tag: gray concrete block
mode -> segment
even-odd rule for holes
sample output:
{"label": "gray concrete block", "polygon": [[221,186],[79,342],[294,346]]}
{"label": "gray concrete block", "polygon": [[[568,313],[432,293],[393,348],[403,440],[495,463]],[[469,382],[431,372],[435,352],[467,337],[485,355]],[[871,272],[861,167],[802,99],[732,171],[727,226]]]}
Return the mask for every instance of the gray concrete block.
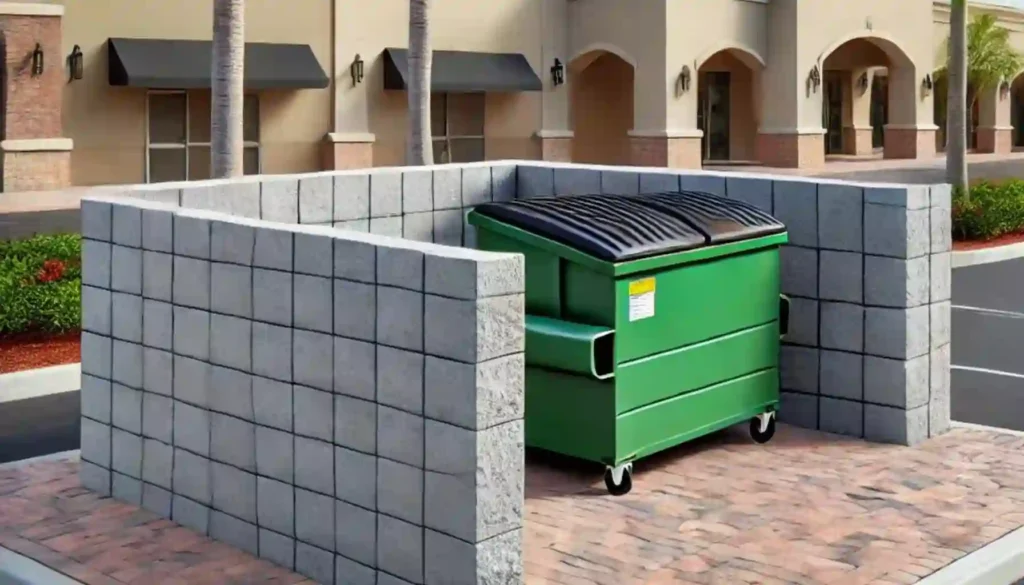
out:
{"label": "gray concrete block", "polygon": [[470,429],[480,429],[522,418],[524,414],[525,376],[524,354],[513,354],[476,364],[469,364],[430,356],[426,357],[424,372],[424,411],[428,417]]}
{"label": "gray concrete block", "polygon": [[293,277],[291,273],[273,270],[255,269],[253,273],[253,319],[283,326],[291,326],[293,313]]}
{"label": "gray concrete block", "polygon": [[209,532],[211,538],[220,541],[254,555],[258,555],[258,530],[256,525],[225,514],[214,509],[210,514],[210,521]]}
{"label": "gray concrete block", "polygon": [[146,392],[142,397],[142,422],[141,431],[144,436],[156,439],[168,443],[172,443],[173,421],[173,400],[169,397]]}
{"label": "gray concrete block", "polygon": [[335,585],[334,578],[334,554],[330,551],[298,541],[295,550],[295,571],[305,576],[319,584],[330,585]]}
{"label": "gray concrete block", "polygon": [[521,526],[524,507],[524,427],[522,421],[514,421],[481,431],[474,431],[428,420],[426,427],[425,526],[470,542],[479,542]]}
{"label": "gray concrete block", "polygon": [[951,299],[951,282],[952,278],[951,267],[951,255],[948,251],[944,253],[934,254],[930,255],[930,302],[934,303]]}
{"label": "gray concrete block", "polygon": [[931,206],[930,187],[925,185],[872,185],[865,188],[865,203],[891,206],[909,209],[925,209]]}
{"label": "gray concrete block", "polygon": [[464,216],[461,209],[452,209],[450,210],[440,210],[433,212],[433,226],[434,242],[439,244],[451,246],[462,246],[464,231]]}
{"label": "gray concrete block", "polygon": [[782,391],[780,395],[780,404],[778,413],[779,421],[786,424],[814,430],[818,429],[819,397],[815,395]]}
{"label": "gray concrete block", "polygon": [[299,176],[298,188],[299,224],[311,224],[329,222],[334,220],[333,204],[334,200],[333,185],[333,177],[326,174],[315,174]]}
{"label": "gray concrete block", "polygon": [[870,305],[899,308],[920,306],[928,302],[930,294],[930,279],[929,256],[923,256],[911,259],[906,259],[877,256],[866,256],[864,268],[865,303]]}
{"label": "gray concrete block", "polygon": [[668,172],[661,172],[643,171],[639,173],[639,189],[641,194],[672,193],[679,192],[679,174]]}
{"label": "gray concrete block", "polygon": [[371,233],[369,227],[370,223],[370,219],[363,219],[359,220],[351,220],[334,222],[333,227],[338,230],[367,234]]}
{"label": "gray concrete block", "polygon": [[929,430],[929,437],[934,437],[945,433],[950,429],[951,423],[950,414],[949,373],[949,362],[948,345],[945,357],[933,358],[932,363],[932,375],[931,379],[932,389],[931,397],[928,406]]}
{"label": "gray concrete block", "polygon": [[212,459],[249,471],[256,471],[255,448],[255,426],[250,422],[214,412],[210,414],[211,426],[210,440],[211,444],[210,449]]}
{"label": "gray concrete block", "polygon": [[134,388],[141,388],[143,380],[142,363],[142,345],[114,339],[112,343],[112,371],[111,376],[112,380]]}
{"label": "gray concrete block", "polygon": [[79,465],[79,478],[82,486],[96,493],[101,496],[111,496],[111,472],[107,469],[93,464],[87,461],[82,460]]}
{"label": "gray concrete block", "polygon": [[173,356],[173,362],[174,372],[172,388],[173,395],[175,399],[205,408],[209,405],[210,387],[210,364],[182,356]]}
{"label": "gray concrete block", "polygon": [[83,198],[80,205],[81,233],[83,238],[105,242],[110,242],[112,234],[112,205],[109,201],[105,201],[89,198]]}
{"label": "gray concrete block", "polygon": [[209,507],[189,499],[178,494],[174,494],[172,502],[172,518],[175,522],[200,534],[205,535],[209,534],[210,511]]}
{"label": "gray concrete block", "polygon": [[862,254],[854,252],[841,252],[826,250],[822,250],[819,255],[819,280],[818,297],[823,300],[840,301],[852,303],[864,303],[865,271],[865,260]]}
{"label": "gray concrete block", "polygon": [[486,165],[479,166],[466,166],[462,168],[462,188],[461,207],[470,207],[492,201],[492,184],[491,169]]}
{"label": "gray concrete block", "polygon": [[864,438],[870,441],[911,446],[918,444],[928,438],[929,430],[929,414],[927,405],[910,410],[870,404],[865,404],[865,429]]}
{"label": "gray concrete block", "polygon": [[470,225],[468,221],[469,212],[472,212],[472,208],[464,208],[464,223],[463,232],[464,230],[462,248],[473,249],[478,248],[478,231],[476,226]]}
{"label": "gray concrete block", "polygon": [[403,229],[403,218],[400,216],[391,216],[387,217],[371,218],[369,221],[369,233],[375,235],[396,238],[402,237]]}
{"label": "gray concrete block", "polygon": [[252,345],[252,321],[236,317],[216,314],[211,314],[210,360],[213,364],[225,366],[244,371],[250,371],[252,363],[251,355]]}
{"label": "gray concrete block", "polygon": [[293,314],[294,327],[331,334],[333,326],[333,309],[332,282],[330,278],[295,274],[293,278],[294,293]]}
{"label": "gray concrete block", "polygon": [[80,392],[81,400],[81,415],[106,424],[111,423],[111,382],[106,380],[85,374],[82,375]]}
{"label": "gray concrete block", "polygon": [[334,498],[302,489],[296,488],[295,493],[295,533],[297,540],[325,549],[334,550],[335,546],[335,537]]}
{"label": "gray concrete block", "polygon": [[780,385],[782,389],[817,395],[819,391],[819,364],[820,358],[819,349],[788,345],[782,345],[779,351]]}
{"label": "gray concrete block", "polygon": [[115,427],[123,429],[135,434],[142,434],[142,392],[138,390],[115,383],[112,386],[112,423]]}
{"label": "gray concrete block", "polygon": [[724,197],[726,193],[726,176],[723,175],[699,171],[697,172],[680,172],[680,191],[696,191]]}
{"label": "gray concrete block", "polygon": [[217,510],[224,512],[250,523],[255,523],[257,516],[257,498],[256,475],[215,461],[211,463],[211,486],[213,507]]}
{"label": "gray concrete block", "polygon": [[358,563],[340,555],[335,555],[335,581],[336,585],[380,585],[377,576],[377,572],[372,568]]}
{"label": "gray concrete block", "polygon": [[294,245],[292,232],[268,227],[260,227],[256,230],[253,260],[253,267],[286,271],[291,271],[293,267],[293,255]]}
{"label": "gray concrete block", "polygon": [[790,246],[783,246],[780,250],[781,292],[785,294],[813,298],[818,298],[818,260],[819,252],[813,249]]}
{"label": "gray concrete block", "polygon": [[149,348],[144,348],[143,353],[143,389],[147,391],[168,396],[173,396],[173,354],[155,349]]}
{"label": "gray concrete block", "polygon": [[334,242],[334,278],[367,283],[374,283],[376,279],[376,247],[372,240],[338,237]]}
{"label": "gray concrete block", "polygon": [[424,493],[424,473],[423,469],[381,458],[378,462],[377,477],[377,510],[382,513],[416,525],[423,525]]}
{"label": "gray concrete block", "polygon": [[211,261],[250,266],[253,262],[256,226],[244,220],[227,221],[229,220],[211,222]]}
{"label": "gray concrete block", "polygon": [[914,258],[930,253],[930,244],[929,209],[911,210],[888,206],[870,204],[865,206],[864,213],[865,233],[864,240],[867,254],[904,258]]}
{"label": "gray concrete block", "polygon": [[519,196],[518,189],[518,164],[489,164],[491,175],[493,201],[499,202],[504,201],[510,201]]}
{"label": "gray concrete block", "polygon": [[165,489],[147,483],[142,485],[142,508],[164,518],[170,518],[172,514],[172,500],[173,496],[171,492]]}
{"label": "gray concrete block", "polygon": [[142,481],[117,473],[112,473],[112,497],[123,502],[131,504],[135,506],[141,506],[142,502]]}
{"label": "gray concrete block", "polygon": [[377,404],[371,402],[342,395],[335,395],[334,416],[334,443],[338,445],[366,453],[377,453]]}
{"label": "gray concrete block", "polygon": [[726,179],[726,196],[730,199],[741,201],[746,203],[769,214],[773,213],[773,181],[769,178],[731,176]]}
{"label": "gray concrete block", "polygon": [[264,528],[261,526],[259,529],[259,557],[270,562],[283,567],[289,570],[294,570],[295,566],[295,540],[291,538]]}
{"label": "gray concrete block", "polygon": [[324,494],[333,494],[335,490],[334,448],[331,443],[303,437],[295,436],[295,482],[296,486]]}
{"label": "gray concrete block", "polygon": [[281,382],[258,376],[252,376],[252,400],[254,423],[288,431],[292,430],[293,411],[292,384]]}
{"label": "gray concrete block", "polygon": [[433,172],[427,167],[426,169],[409,169],[401,173],[402,185],[402,210],[403,214],[422,212],[433,210]]}
{"label": "gray concrete block", "polygon": [[205,311],[179,306],[175,306],[173,310],[174,325],[173,340],[173,353],[201,360],[209,360],[210,320],[210,314]]}
{"label": "gray concrete block", "polygon": [[951,349],[949,344],[932,350],[929,355],[930,380],[930,400],[938,400],[945,399],[948,407],[948,401],[951,391]]}
{"label": "gray concrete block", "polygon": [[380,570],[414,583],[423,583],[424,548],[423,537],[424,532],[421,527],[384,515],[379,515],[377,531],[377,565]]}
{"label": "gray concrete block", "polygon": [[380,405],[377,409],[377,455],[418,467],[422,467],[424,463],[424,421],[423,417]]}
{"label": "gray concrete block", "polygon": [[173,256],[164,253],[145,251],[143,255],[143,296],[147,298],[170,302],[172,298],[173,290],[172,278],[173,272]]}
{"label": "gray concrete block", "polygon": [[372,510],[377,509],[377,468],[378,460],[375,456],[342,447],[336,447],[334,451],[334,494],[337,498],[364,508]]}
{"label": "gray concrete block", "polygon": [[930,349],[935,350],[950,343],[951,339],[951,301],[944,301],[937,303],[930,304]]}
{"label": "gray concrete block", "polygon": [[89,331],[97,334],[109,336],[112,331],[112,296],[110,290],[87,286],[81,286],[81,305],[82,317],[81,326],[83,330]]}
{"label": "gray concrete block", "polygon": [[281,431],[261,426],[255,426],[255,432],[256,450],[255,448],[257,473],[289,484],[293,483],[294,475],[294,435]]}
{"label": "gray concrete block", "polygon": [[248,421],[254,421],[254,410],[252,388],[252,375],[246,372],[219,366],[211,366],[210,373],[210,385],[209,402],[211,410],[230,415]]}
{"label": "gray concrete block", "polygon": [[110,286],[112,290],[138,295],[142,295],[142,250],[135,248],[130,248],[114,245],[111,249],[111,267]]}
{"label": "gray concrete block", "polygon": [[171,350],[173,346],[173,308],[171,304],[155,300],[145,299],[142,308],[142,320],[143,330],[142,341],[146,346],[166,350]]}
{"label": "gray concrete block", "polygon": [[90,240],[82,240],[82,284],[105,288],[111,288],[111,265],[112,247],[109,243]]}
{"label": "gray concrete block", "polygon": [[253,323],[252,329],[253,345],[252,354],[254,374],[273,379],[288,382],[292,382],[292,341],[293,329],[260,323]]}
{"label": "gray concrete block", "polygon": [[378,532],[377,514],[370,510],[356,506],[340,500],[335,500],[335,551],[345,557],[369,566],[378,566],[377,550]]}
{"label": "gray concrete block", "polygon": [[386,286],[378,286],[376,294],[376,340],[380,343],[399,348],[415,351],[423,351],[424,327],[424,306],[423,293]]}
{"label": "gray concrete block", "polygon": [[334,174],[334,221],[345,221],[370,218],[370,176],[364,170]]}
{"label": "gray concrete block", "polygon": [[864,214],[864,191],[862,187],[844,184],[819,184],[818,189],[818,239],[821,248],[826,249],[859,252],[864,251],[865,232],[864,227],[868,220],[860,221]]}
{"label": "gray concrete block", "polygon": [[333,341],[330,335],[295,329],[293,333],[293,379],[296,383],[330,392],[333,388]]}
{"label": "gray concrete block", "polygon": [[216,312],[247,318],[253,318],[253,271],[250,267],[220,263],[212,263],[210,283],[211,291],[211,309]]}
{"label": "gray concrete block", "polygon": [[788,342],[808,346],[817,346],[819,339],[819,304],[817,300],[795,297],[791,298],[789,320],[789,329],[785,339]]}
{"label": "gray concrete block", "polygon": [[211,477],[211,461],[207,459],[181,449],[175,449],[174,456],[173,483],[175,494],[179,494],[207,506],[212,503]]}
{"label": "gray concrete block", "polygon": [[172,489],[173,454],[174,450],[171,445],[152,439],[144,439],[143,446],[142,480],[168,490]]}
{"label": "gray concrete block", "polygon": [[932,208],[936,208],[951,209],[952,205],[952,188],[950,184],[946,183],[936,184],[930,186],[930,202]]}
{"label": "gray concrete block", "polygon": [[415,246],[384,245],[377,247],[377,283],[379,284],[415,290],[423,290],[424,282],[424,251]]}
{"label": "gray concrete block", "polygon": [[297,273],[330,278],[333,274],[333,255],[334,239],[328,230],[323,233],[317,233],[299,232],[294,235],[294,271]]}
{"label": "gray concrete block", "polygon": [[175,256],[174,260],[173,297],[174,304],[200,309],[211,309],[211,263],[205,260],[201,260],[179,256]]}
{"label": "gray concrete block", "polygon": [[111,429],[111,470],[135,478],[142,478],[142,437],[115,427]]}
{"label": "gray concrete block", "polygon": [[168,253],[173,252],[173,224],[174,212],[169,209],[142,209],[142,233],[141,244],[144,250]]}
{"label": "gray concrete block", "polygon": [[864,400],[874,404],[897,407],[907,410],[928,404],[929,398],[929,355],[924,355],[907,361],[869,356],[864,357]]}
{"label": "gray concrete block", "polygon": [[87,332],[82,332],[80,346],[82,372],[102,378],[110,379],[112,366],[112,342],[111,338]]}
{"label": "gray concrete block", "polygon": [[427,253],[424,264],[425,292],[446,297],[469,300],[524,292],[525,282],[525,261],[523,256],[518,254],[501,254],[485,253],[461,249],[446,250]]}
{"label": "gray concrete block", "polygon": [[116,204],[112,208],[111,242],[118,245],[138,248],[142,246],[142,209],[133,205],[125,204]]}
{"label": "gray concrete block", "polygon": [[589,168],[581,166],[573,166],[569,167],[554,167],[554,194],[558,196],[577,195],[595,195],[601,193],[601,170],[597,168]]}
{"label": "gray concrete block", "polygon": [[425,530],[425,577],[427,583],[524,583],[523,546],[522,530],[513,530],[484,542],[475,545],[428,530]]}
{"label": "gray concrete block", "polygon": [[376,390],[376,348],[373,344],[341,337],[334,337],[334,379],[333,386],[334,392],[369,400],[375,400]]}
{"label": "gray concrete block", "polygon": [[[260,183],[258,178],[250,176],[218,184],[214,187],[207,189],[207,197],[210,204],[208,210],[243,218],[258,219],[260,215]],[[185,200],[189,187],[182,189],[183,207],[188,207]]]}
{"label": "gray concrete block", "polygon": [[908,309],[894,309],[869,307],[865,309],[865,353],[883,357],[907,359],[926,354],[930,344],[930,309],[927,305]]}
{"label": "gray concrete block", "polygon": [[825,396],[857,401],[865,400],[864,365],[864,356],[860,354],[834,351],[822,350],[820,357],[820,393]]}
{"label": "gray concrete block", "polygon": [[284,535],[294,536],[294,503],[295,495],[293,486],[289,484],[264,477],[257,477],[257,512],[260,526],[268,528]]}
{"label": "gray concrete block", "polygon": [[174,423],[175,446],[208,457],[210,452],[211,426],[210,412],[193,406],[177,400],[174,405]]}
{"label": "gray concrete block", "polygon": [[437,210],[458,209],[462,207],[462,168],[458,166],[438,166],[433,169],[433,208]]}
{"label": "gray concrete block", "polygon": [[616,170],[600,170],[601,182],[601,193],[613,195],[635,195],[640,193],[640,174],[632,171]]}
{"label": "gray concrete block", "polygon": [[865,308],[860,305],[846,303],[822,302],[820,310],[820,344],[822,348],[833,349],[852,352],[863,352],[865,340]]}
{"label": "gray concrete block", "polygon": [[523,351],[525,338],[524,295],[517,294],[485,298],[475,301],[459,300],[427,295],[425,300],[424,317],[424,349],[427,354],[472,363],[483,361]]}
{"label": "gray concrete block", "polygon": [[80,441],[81,459],[105,468],[111,467],[111,427],[94,421],[90,419],[82,419],[80,425]]}
{"label": "gray concrete block", "polygon": [[830,433],[859,438],[864,437],[864,403],[822,396],[819,401],[819,430]]}
{"label": "gray concrete block", "polygon": [[516,197],[520,199],[526,199],[542,197],[550,197],[555,194],[554,183],[554,168],[549,166],[520,164],[517,168],[516,179],[517,184]]}
{"label": "gray concrete block", "polygon": [[260,182],[261,190],[261,220],[293,224],[298,223],[298,181],[294,178],[277,176],[279,177],[262,177]]}
{"label": "gray concrete block", "polygon": [[930,233],[930,252],[934,254],[949,252],[952,248],[952,225],[951,210],[948,208],[934,208],[929,211]]}
{"label": "gray concrete block", "polygon": [[209,259],[211,250],[211,221],[197,213],[184,210],[174,215],[174,254],[203,259]]}
{"label": "gray concrete block", "polygon": [[377,218],[402,215],[402,171],[395,169],[374,169],[369,175],[369,218]]}
{"label": "gray concrete block", "polygon": [[409,240],[428,243],[434,241],[433,228],[433,212],[423,212],[407,214],[403,216],[403,230],[402,237]]}
{"label": "gray concrete block", "polygon": [[423,414],[424,394],[424,354],[396,349],[385,346],[377,346],[377,387],[376,398],[379,403],[417,414]]}

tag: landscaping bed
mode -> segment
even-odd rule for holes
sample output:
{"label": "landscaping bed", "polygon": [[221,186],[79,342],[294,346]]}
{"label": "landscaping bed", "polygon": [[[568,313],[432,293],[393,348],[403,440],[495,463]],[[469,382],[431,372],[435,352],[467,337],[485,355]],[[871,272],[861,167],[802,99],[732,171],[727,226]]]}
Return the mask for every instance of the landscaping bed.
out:
{"label": "landscaping bed", "polygon": [[986,248],[1024,242],[1024,180],[1012,179],[996,183],[984,181],[976,183],[969,188],[969,193],[956,193],[953,198],[952,221],[953,248],[960,251]]}
{"label": "landscaping bed", "polygon": [[79,330],[81,321],[81,284],[80,237],[75,234],[42,235],[23,240],[0,242],[0,373],[79,362]]}

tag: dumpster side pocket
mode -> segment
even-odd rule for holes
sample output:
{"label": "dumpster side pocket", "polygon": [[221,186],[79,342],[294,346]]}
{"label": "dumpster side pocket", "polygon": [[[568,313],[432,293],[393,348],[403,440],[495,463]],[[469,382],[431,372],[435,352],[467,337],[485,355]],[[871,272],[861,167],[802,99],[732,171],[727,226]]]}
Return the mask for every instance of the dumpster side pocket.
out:
{"label": "dumpster side pocket", "polygon": [[784,295],[780,295],[779,304],[779,327],[780,339],[784,339],[789,330],[789,324],[790,306],[791,302],[788,296]]}
{"label": "dumpster side pocket", "polygon": [[601,381],[614,377],[614,329],[589,325],[538,316],[526,315],[526,364],[531,366],[584,375]]}

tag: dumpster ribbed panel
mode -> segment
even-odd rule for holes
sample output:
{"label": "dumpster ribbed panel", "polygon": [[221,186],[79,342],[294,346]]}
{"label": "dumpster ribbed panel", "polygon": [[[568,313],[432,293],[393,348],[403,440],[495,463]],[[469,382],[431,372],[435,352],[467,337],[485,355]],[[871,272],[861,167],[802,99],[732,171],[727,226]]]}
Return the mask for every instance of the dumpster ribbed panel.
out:
{"label": "dumpster ribbed panel", "polygon": [[784,226],[770,215],[759,209],[745,202],[727,199],[705,193],[689,192],[655,194],[646,196],[648,204],[689,223],[708,237],[708,245],[752,238],[784,231]]}

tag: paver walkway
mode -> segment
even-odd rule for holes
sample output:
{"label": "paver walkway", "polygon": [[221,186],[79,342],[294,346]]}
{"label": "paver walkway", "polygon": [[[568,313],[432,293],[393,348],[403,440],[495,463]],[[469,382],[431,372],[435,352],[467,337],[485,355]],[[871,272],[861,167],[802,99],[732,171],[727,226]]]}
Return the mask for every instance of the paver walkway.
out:
{"label": "paver walkway", "polygon": [[[652,458],[638,467],[632,494],[617,499],[606,495],[597,469],[530,455],[527,475],[526,578],[527,585],[718,584],[866,584],[881,585],[910,584],[1024,524],[1024,437],[992,431],[958,429],[916,448],[884,446],[781,426],[775,440],[767,446],[753,445],[740,430],[718,434]],[[76,462],[56,461],[0,471],[0,544],[91,584],[310,583],[227,546],[213,542],[135,508],[90,494],[78,486]]]}

